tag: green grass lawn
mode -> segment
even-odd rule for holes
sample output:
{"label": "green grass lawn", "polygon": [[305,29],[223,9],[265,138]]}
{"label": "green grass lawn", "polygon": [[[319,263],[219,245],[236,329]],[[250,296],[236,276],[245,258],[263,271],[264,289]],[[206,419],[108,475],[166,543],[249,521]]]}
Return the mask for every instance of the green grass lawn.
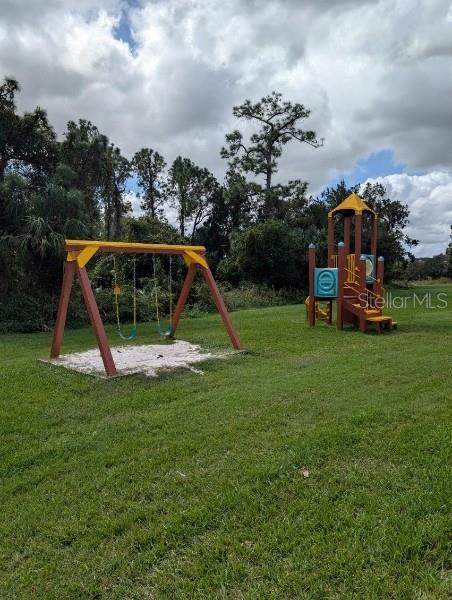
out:
{"label": "green grass lawn", "polygon": [[[198,598],[415,599],[448,598],[451,590],[450,566],[451,512],[452,287],[415,289],[417,294],[447,292],[450,308],[442,310],[418,307],[386,311],[399,320],[399,331],[378,336],[351,331],[339,332],[323,323],[309,330],[301,305],[236,312],[232,315],[247,352],[203,365],[204,375],[182,370],[153,379],[136,376],[104,381],[36,362],[48,353],[50,334],[0,336],[1,443],[0,448],[0,599],[101,599]],[[181,321],[179,336],[208,348],[228,348],[228,341],[217,315]],[[89,329],[66,332],[64,352],[79,350],[95,345]],[[148,324],[137,343],[158,341]],[[412,295],[413,290],[393,293]]]}

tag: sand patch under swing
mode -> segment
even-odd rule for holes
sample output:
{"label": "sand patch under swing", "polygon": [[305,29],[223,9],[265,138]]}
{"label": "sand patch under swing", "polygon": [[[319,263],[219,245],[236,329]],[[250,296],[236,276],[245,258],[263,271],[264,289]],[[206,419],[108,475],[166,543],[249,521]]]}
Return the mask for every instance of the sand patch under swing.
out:
{"label": "sand patch under swing", "polygon": [[[203,351],[201,347],[184,341],[176,341],[172,344],[158,345],[141,345],[112,347],[111,351],[117,370],[117,376],[137,374],[143,374],[149,377],[156,377],[159,371],[177,368],[186,368],[202,374],[201,370],[195,369],[192,365],[206,360],[224,358],[232,352],[215,353]],[[83,373],[101,377],[106,377],[102,359],[98,348],[81,352],[62,355],[55,359],[49,359],[44,361],[56,366],[60,366]]]}

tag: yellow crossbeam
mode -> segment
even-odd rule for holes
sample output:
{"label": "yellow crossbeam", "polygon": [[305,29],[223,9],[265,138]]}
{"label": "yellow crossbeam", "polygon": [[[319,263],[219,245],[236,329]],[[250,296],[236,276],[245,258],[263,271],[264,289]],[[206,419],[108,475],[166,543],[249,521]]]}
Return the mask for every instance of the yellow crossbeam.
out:
{"label": "yellow crossbeam", "polygon": [[82,240],[75,240],[65,239],[65,247],[67,251],[81,250],[87,247],[97,247],[99,251],[118,250],[122,250],[137,251],[138,254],[141,251],[158,253],[159,251],[167,253],[183,253],[187,251],[190,251],[198,253],[205,253],[207,249],[203,246],[160,244],[137,243],[104,241]]}
{"label": "yellow crossbeam", "polygon": [[207,249],[203,246],[198,246],[171,244],[154,244],[104,241],[84,240],[71,240],[67,239],[65,242],[65,248],[67,252],[67,262],[76,261],[80,268],[84,268],[97,251],[115,253],[123,251],[127,253],[171,254],[182,255],[187,265],[195,263],[207,269],[208,265],[204,255]]}

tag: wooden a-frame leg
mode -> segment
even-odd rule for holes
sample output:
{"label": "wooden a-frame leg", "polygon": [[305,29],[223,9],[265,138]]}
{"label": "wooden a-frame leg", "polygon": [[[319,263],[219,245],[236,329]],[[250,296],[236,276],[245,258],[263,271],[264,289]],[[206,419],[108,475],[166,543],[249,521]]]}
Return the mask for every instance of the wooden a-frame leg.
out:
{"label": "wooden a-frame leg", "polygon": [[197,268],[196,264],[191,264],[188,269],[183,285],[181,292],[178,299],[171,323],[171,336],[174,336],[182,313],[184,309],[196,272]]}
{"label": "wooden a-frame leg", "polygon": [[201,267],[201,270],[210,290],[218,311],[222,319],[233,346],[236,350],[241,348],[241,342],[235,330],[224,302],[218,289],[217,285],[209,268]]}
{"label": "wooden a-frame leg", "polygon": [[56,320],[54,328],[52,344],[50,354],[51,359],[59,356],[64,333],[65,326],[70,295],[73,283],[75,272],[76,263],[73,261],[65,263],[62,286],[61,291],[58,308]]}
{"label": "wooden a-frame leg", "polygon": [[100,315],[94,295],[91,286],[87,272],[85,268],[79,268],[77,264],[76,269],[87,310],[96,338],[106,372],[109,376],[114,375],[117,373],[114,361],[111,352],[104,327]]}

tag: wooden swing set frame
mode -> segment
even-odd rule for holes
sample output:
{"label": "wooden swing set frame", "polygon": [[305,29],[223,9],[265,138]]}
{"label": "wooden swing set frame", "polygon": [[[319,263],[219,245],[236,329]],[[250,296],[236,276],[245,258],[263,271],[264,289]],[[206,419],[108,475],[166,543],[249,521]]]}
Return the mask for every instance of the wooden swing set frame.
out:
{"label": "wooden swing set frame", "polygon": [[150,254],[177,255],[182,256],[188,269],[172,318],[170,336],[174,337],[181,315],[183,311],[196,273],[199,269],[204,277],[231,341],[232,345],[235,349],[241,349],[241,342],[235,330],[227,309],[205,257],[206,250],[204,246],[134,243],[78,240],[65,240],[65,249],[67,254],[50,356],[55,359],[59,356],[64,333],[68,307],[71,291],[75,276],[78,278],[86,307],[102,358],[107,375],[114,376],[117,372],[105,330],[86,269],[89,260],[98,252],[111,253]]}

